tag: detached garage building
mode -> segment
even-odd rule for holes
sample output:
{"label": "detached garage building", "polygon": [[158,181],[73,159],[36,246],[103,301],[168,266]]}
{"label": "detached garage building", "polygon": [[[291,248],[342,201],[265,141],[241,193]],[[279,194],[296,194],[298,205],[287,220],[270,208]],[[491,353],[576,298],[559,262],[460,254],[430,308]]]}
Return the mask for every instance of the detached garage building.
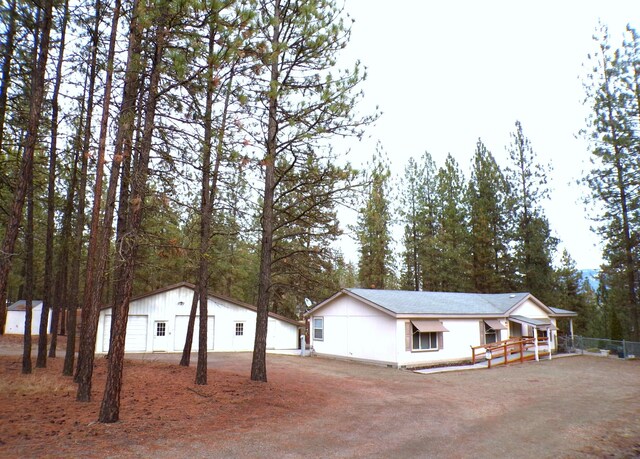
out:
{"label": "detached garage building", "polygon": [[[182,352],[185,342],[189,317],[195,285],[183,282],[133,298],[130,303],[125,346],[125,352]],[[251,305],[217,295],[208,294],[207,339],[207,351],[252,351],[255,337],[256,308]],[[298,348],[298,330],[302,324],[277,314],[269,313],[268,325],[267,348],[281,350]],[[112,308],[106,308],[100,312],[96,343],[96,353],[108,353],[112,313]],[[198,341],[199,315],[197,315],[194,327],[194,337],[192,343],[192,351],[198,350]]]}

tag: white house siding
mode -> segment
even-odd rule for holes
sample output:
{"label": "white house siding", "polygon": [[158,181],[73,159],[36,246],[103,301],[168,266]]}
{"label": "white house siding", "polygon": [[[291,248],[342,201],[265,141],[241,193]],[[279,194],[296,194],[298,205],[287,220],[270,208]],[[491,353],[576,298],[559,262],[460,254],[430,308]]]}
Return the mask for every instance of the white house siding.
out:
{"label": "white house siding", "polygon": [[[298,339],[298,328],[286,322],[273,318],[269,318],[268,320],[267,349],[297,349],[299,344]],[[253,346],[253,334],[252,337],[252,341],[251,346]],[[255,328],[255,319],[253,325]]]}
{"label": "white house siding", "polygon": [[448,331],[443,333],[443,348],[438,350],[428,351],[406,351],[405,342],[405,325],[406,319],[397,320],[396,325],[398,360],[398,366],[417,366],[417,365],[459,360],[471,358],[471,351],[470,346],[475,346],[480,344],[480,330],[479,325],[480,319],[445,319],[439,320]]}
{"label": "white house siding", "polygon": [[[187,287],[182,286],[174,289],[143,297],[132,301],[129,310],[129,321],[125,346],[125,352],[156,352],[160,351],[179,352],[183,351],[187,325],[194,291]],[[252,351],[254,343],[256,315],[254,310],[217,298],[210,297],[208,301],[207,346],[208,351]],[[276,318],[270,318],[267,346],[273,349],[296,349],[298,344],[298,326]],[[101,310],[97,335],[97,352],[108,352],[111,308]],[[142,345],[131,326],[132,322],[139,325],[146,320],[146,336]],[[192,348],[193,352],[198,349],[199,314],[196,318]],[[156,329],[158,322],[164,322],[165,337],[156,337]],[[242,335],[236,335],[236,323],[242,323]],[[134,327],[139,333],[140,327]]]}
{"label": "white house siding", "polygon": [[547,319],[548,315],[542,308],[536,305],[532,300],[528,299],[510,313],[513,315],[519,315],[532,318],[542,318]]}
{"label": "white house siding", "polygon": [[363,304],[359,301],[344,295],[323,308],[316,317],[324,317],[324,340],[316,340],[313,335],[313,317],[311,317],[311,344],[316,353],[367,360],[383,363],[396,363],[396,348],[395,344],[396,330],[396,320],[383,312]]}
{"label": "white house siding", "polygon": [[[173,351],[182,352],[185,344],[188,325],[189,315],[175,315],[173,346]],[[207,331],[207,350],[214,350],[214,329],[215,317],[211,315],[208,316]],[[192,351],[195,351],[199,349],[199,339],[198,335],[199,331],[199,323],[200,317],[198,314],[194,323],[194,333],[192,339]]]}
{"label": "white house siding", "polygon": [[[5,334],[17,334],[24,335],[25,317],[25,310],[19,310],[15,311],[7,310],[7,314],[5,328]],[[39,335],[40,322],[42,311],[42,304],[40,301],[39,305],[32,309],[32,314],[31,335]],[[52,313],[49,309],[48,322],[48,331],[50,332]]]}

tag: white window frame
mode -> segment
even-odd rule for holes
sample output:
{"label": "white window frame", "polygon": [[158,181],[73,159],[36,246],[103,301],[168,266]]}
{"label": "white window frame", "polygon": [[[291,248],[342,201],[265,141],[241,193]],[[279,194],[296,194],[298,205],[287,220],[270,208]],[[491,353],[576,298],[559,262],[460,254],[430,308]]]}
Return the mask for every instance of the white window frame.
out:
{"label": "white window frame", "polygon": [[235,322],[235,336],[244,336],[244,322]]}
{"label": "white window frame", "polygon": [[[324,317],[313,317],[313,325],[312,323],[313,331],[313,339],[317,341],[323,341],[324,339]],[[320,321],[320,326],[318,327],[316,326],[317,322],[315,321]],[[318,330],[320,333],[319,332],[320,337],[318,337]]]}
{"label": "white window frame", "polygon": [[[412,351],[416,352],[427,351],[435,351],[439,350],[439,341],[438,332],[421,332],[412,324],[412,332],[411,343]],[[423,340],[427,342],[429,347],[422,347]],[[420,347],[415,347],[415,341],[417,335],[418,341],[418,346]],[[435,341],[435,347],[432,346]]]}

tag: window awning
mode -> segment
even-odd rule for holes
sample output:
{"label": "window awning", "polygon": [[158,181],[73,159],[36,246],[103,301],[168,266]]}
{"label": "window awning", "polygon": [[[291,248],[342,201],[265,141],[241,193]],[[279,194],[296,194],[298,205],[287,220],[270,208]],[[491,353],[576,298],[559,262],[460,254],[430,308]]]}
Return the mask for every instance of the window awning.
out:
{"label": "window awning", "polygon": [[510,316],[508,320],[514,322],[532,326],[538,329],[548,330],[557,330],[557,327],[552,323],[550,319],[540,318],[531,318],[523,316]]}
{"label": "window awning", "polygon": [[412,320],[411,322],[419,331],[423,333],[430,332],[447,332],[450,331],[446,329],[440,321],[436,320]]}
{"label": "window awning", "polygon": [[491,319],[487,319],[483,321],[488,325],[488,326],[494,330],[505,330],[508,328],[502,324],[499,320]]}

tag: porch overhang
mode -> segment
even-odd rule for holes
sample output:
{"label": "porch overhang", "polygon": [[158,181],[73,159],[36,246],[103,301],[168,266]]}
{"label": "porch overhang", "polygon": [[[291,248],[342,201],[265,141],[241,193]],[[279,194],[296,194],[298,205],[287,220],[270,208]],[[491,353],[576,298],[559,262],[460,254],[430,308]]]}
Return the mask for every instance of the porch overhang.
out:
{"label": "porch overhang", "polygon": [[516,315],[512,316],[508,316],[508,320],[513,322],[531,326],[537,329],[546,330],[557,330],[557,327],[552,323],[550,319],[540,318],[530,318],[525,316]]}

